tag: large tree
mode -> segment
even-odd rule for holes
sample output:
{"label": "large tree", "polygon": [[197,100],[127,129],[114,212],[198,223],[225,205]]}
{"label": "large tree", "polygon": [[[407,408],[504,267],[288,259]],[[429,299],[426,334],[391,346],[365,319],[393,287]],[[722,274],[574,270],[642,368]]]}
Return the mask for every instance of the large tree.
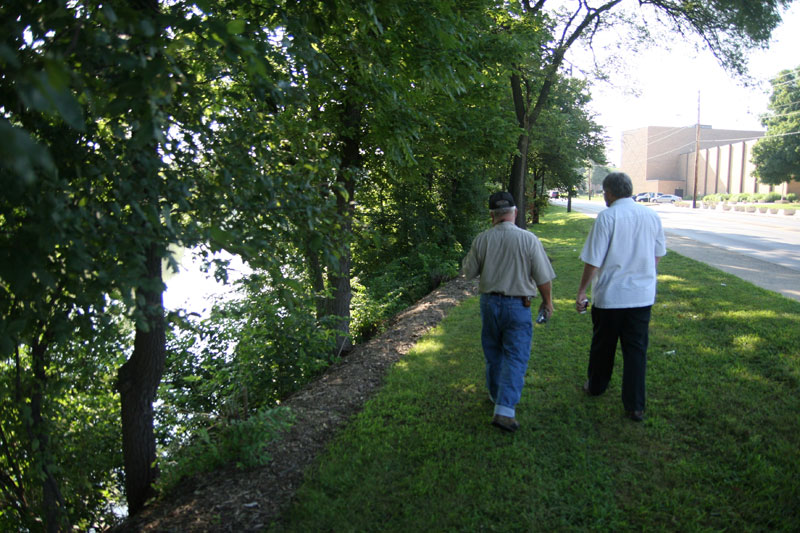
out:
{"label": "large tree", "polygon": [[480,4],[397,0],[378,4],[341,1],[299,6],[297,17],[303,17],[312,32],[316,47],[320,52],[318,62],[325,67],[308,76],[304,84],[311,96],[309,116],[320,129],[319,137],[327,140],[325,150],[338,161],[335,182],[327,186],[335,191],[339,227],[335,233],[339,249],[336,255],[325,257],[314,250],[309,250],[308,259],[319,292],[328,296],[320,307],[320,316],[338,316],[340,332],[338,351],[346,349],[349,343],[353,227],[358,190],[368,178],[369,168],[377,168],[382,160],[410,163],[414,161],[415,142],[428,121],[418,108],[419,96],[431,90],[452,96],[462,93],[465,82],[477,75],[475,61],[466,52],[474,31],[473,20],[486,12]]}
{"label": "large tree", "polygon": [[[510,75],[510,79],[517,123],[521,130],[517,144],[518,150],[509,178],[509,190],[524,208],[527,161],[531,135],[547,102],[569,49],[581,40],[590,42],[593,36],[621,19],[614,19],[615,13],[630,4],[622,0],[577,0],[565,2],[542,0],[520,0],[518,4],[511,4],[517,26],[531,28],[544,27],[554,36],[527,61],[521,61]],[[656,18],[678,33],[697,37],[714,53],[724,67],[735,73],[744,73],[746,66],[746,52],[752,48],[766,45],[772,30],[781,22],[780,9],[790,4],[792,0],[772,0],[760,2],[743,2],[739,0],[719,0],[711,2],[688,2],[669,0],[641,0],[629,3],[653,14]],[[520,209],[516,224],[525,228],[525,209]]]}
{"label": "large tree", "polygon": [[[4,384],[11,388],[1,410],[11,414],[2,428],[2,469],[16,474],[2,480],[2,494],[24,524],[39,515],[49,530],[62,529],[77,521],[70,495],[61,489],[59,475],[64,469],[56,418],[74,374],[63,372],[65,357],[78,352],[92,356],[81,361],[82,369],[104,381],[121,354],[69,348],[73,345],[91,345],[113,325],[109,302],[122,301],[136,330],[136,340],[126,352],[130,359],[119,369],[126,493],[130,512],[138,511],[150,495],[157,472],[152,407],[165,361],[165,317],[161,302],[163,262],[169,259],[168,245],[207,242],[254,256],[257,249],[271,252],[254,228],[265,220],[251,212],[280,213],[276,218],[285,221],[287,201],[269,203],[271,183],[294,202],[313,225],[315,204],[296,191],[320,191],[309,183],[264,179],[265,153],[276,153],[265,143],[260,153],[245,148],[278,104],[280,94],[291,89],[286,76],[280,81],[268,50],[281,47],[259,25],[245,36],[246,23],[219,5],[205,4],[206,14],[192,4],[147,2],[95,3],[39,3],[21,0],[2,4],[2,75],[0,83],[1,180],[4,192],[0,205],[0,350]],[[250,133],[228,134],[225,124],[235,123],[229,94],[220,89],[235,82],[248,87],[240,104]],[[86,483],[69,479],[70,488]],[[280,11],[265,18],[281,20]]]}
{"label": "large tree", "polygon": [[762,117],[762,123],[766,128],[766,135],[758,141],[754,147],[752,160],[755,165],[755,174],[762,183],[776,185],[794,180],[800,182],[800,66],[793,69],[781,71],[771,82],[773,89],[768,106],[769,112]]}
{"label": "large tree", "polygon": [[546,189],[558,189],[573,192],[583,179],[583,170],[590,160],[605,161],[604,142],[601,126],[594,121],[594,117],[588,109],[591,98],[585,81],[559,76],[551,92],[551,96],[540,116],[539,122],[540,126],[530,135],[530,150],[528,160],[531,178],[526,189],[527,200],[532,201],[531,216],[532,223],[538,223],[540,208],[549,202],[545,194]]}

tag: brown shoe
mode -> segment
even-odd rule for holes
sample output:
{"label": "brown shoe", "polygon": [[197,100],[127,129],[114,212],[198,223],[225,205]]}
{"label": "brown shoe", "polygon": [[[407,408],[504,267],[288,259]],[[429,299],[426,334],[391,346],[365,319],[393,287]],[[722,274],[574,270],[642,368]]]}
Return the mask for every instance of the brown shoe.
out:
{"label": "brown shoe", "polygon": [[498,427],[503,430],[509,432],[515,432],[520,426],[518,422],[514,418],[501,415],[494,415],[492,421],[492,425]]}
{"label": "brown shoe", "polygon": [[626,416],[632,420],[632,421],[639,422],[643,421],[644,416],[644,412],[640,410],[636,410],[638,411],[626,411]]}

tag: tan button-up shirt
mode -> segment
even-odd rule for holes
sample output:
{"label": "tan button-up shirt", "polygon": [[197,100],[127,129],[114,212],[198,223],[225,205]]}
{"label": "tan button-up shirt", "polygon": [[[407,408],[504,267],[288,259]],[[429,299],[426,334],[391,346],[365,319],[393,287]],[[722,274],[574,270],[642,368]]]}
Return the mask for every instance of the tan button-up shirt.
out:
{"label": "tan button-up shirt", "polygon": [[500,293],[510,296],[528,296],[533,297],[537,295],[537,285],[543,285],[556,277],[549,260],[539,239],[532,233],[518,227],[512,222],[501,222],[480,234],[474,239],[469,252],[463,261],[462,272],[469,279],[480,275],[479,289],[480,293]]}

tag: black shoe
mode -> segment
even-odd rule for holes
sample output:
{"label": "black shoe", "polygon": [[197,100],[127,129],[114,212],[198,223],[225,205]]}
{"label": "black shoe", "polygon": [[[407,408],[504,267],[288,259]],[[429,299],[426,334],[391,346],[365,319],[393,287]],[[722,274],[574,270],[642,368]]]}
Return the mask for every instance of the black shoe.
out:
{"label": "black shoe", "polygon": [[632,421],[639,422],[643,421],[644,417],[644,412],[640,410],[636,410],[638,411],[626,411],[626,416],[632,420]]}
{"label": "black shoe", "polygon": [[514,418],[501,415],[494,415],[492,421],[492,425],[498,427],[503,430],[509,432],[515,432],[520,426],[518,422]]}

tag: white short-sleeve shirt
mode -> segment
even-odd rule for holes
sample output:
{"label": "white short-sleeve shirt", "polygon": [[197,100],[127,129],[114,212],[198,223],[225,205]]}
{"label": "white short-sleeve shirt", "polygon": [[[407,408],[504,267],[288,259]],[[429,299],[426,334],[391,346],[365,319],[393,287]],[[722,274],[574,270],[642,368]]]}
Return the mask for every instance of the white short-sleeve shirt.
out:
{"label": "white short-sleeve shirt", "polygon": [[586,241],[580,256],[581,261],[599,268],[593,283],[592,293],[593,305],[599,308],[629,308],[653,305],[656,291],[656,258],[666,255],[665,237],[660,217],[650,208],[635,202],[630,198],[619,198],[607,209],[599,213]]}

